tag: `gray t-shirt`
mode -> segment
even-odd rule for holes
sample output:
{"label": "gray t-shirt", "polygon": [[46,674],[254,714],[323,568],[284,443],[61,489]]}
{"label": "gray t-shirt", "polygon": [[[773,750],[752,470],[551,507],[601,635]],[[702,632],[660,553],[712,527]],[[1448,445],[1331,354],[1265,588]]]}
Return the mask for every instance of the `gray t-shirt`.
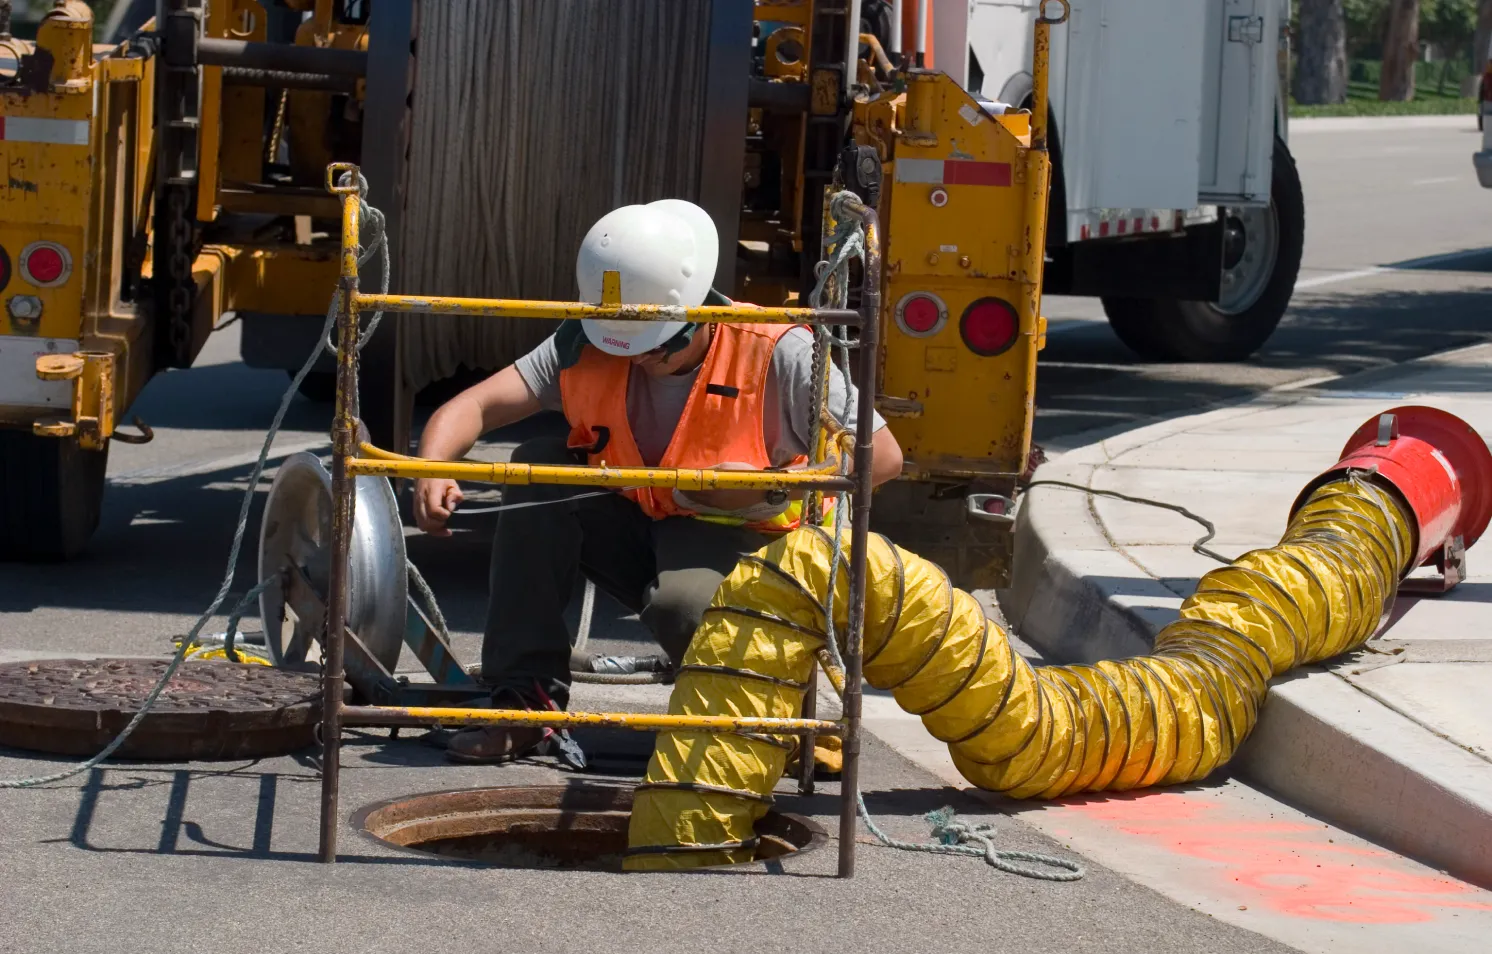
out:
{"label": "gray t-shirt", "polygon": [[[809,454],[812,437],[812,334],[799,326],[782,335],[774,349],[765,389],[764,436],[772,467],[784,466],[797,457]],[[628,420],[645,465],[656,466],[667,449],[699,370],[660,378],[634,369],[629,380],[627,399]],[[552,336],[516,362],[516,369],[545,410],[562,410],[559,357]],[[836,366],[830,377],[829,411],[845,428],[855,428],[856,390]],[[873,420],[873,431],[886,426],[878,413]]]}

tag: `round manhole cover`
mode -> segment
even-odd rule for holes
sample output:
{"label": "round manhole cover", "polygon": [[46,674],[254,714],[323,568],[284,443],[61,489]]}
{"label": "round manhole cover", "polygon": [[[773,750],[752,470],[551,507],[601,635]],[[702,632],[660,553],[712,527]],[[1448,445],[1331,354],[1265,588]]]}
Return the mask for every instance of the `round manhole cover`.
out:
{"label": "round manhole cover", "polygon": [[[252,758],[291,752],[312,745],[320,713],[320,681],[316,675],[221,661],[190,661],[183,664],[139,726],[116,753],[121,758],[172,760]],[[0,665],[0,745],[49,753],[84,756],[96,754],[125,728],[168,665],[168,659],[103,659],[89,660],[45,660]]]}
{"label": "round manhole cover", "polygon": [[[567,785],[482,788],[429,793],[376,803],[357,811],[351,821],[366,837],[408,852],[462,862],[513,868],[540,868],[620,872],[627,845],[633,787],[584,783]],[[798,815],[769,811],[756,823],[756,863],[812,850],[827,841],[827,832],[814,822]]]}

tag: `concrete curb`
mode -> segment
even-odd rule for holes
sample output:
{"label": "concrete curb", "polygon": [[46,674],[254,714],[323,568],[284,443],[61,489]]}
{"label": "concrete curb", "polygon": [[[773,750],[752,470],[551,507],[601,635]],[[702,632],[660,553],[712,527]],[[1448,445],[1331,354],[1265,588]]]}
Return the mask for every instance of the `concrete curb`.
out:
{"label": "concrete curb", "polygon": [[1288,134],[1332,132],[1378,131],[1432,128],[1464,128],[1474,131],[1476,122],[1475,114],[1461,114],[1360,117],[1303,117],[1290,119],[1288,123]]}
{"label": "concrete curb", "polygon": [[[1327,668],[1309,667],[1273,685],[1258,726],[1233,763],[1241,775],[1314,814],[1476,884],[1492,887],[1492,774],[1487,761],[1391,709]],[[1115,546],[1093,506],[1094,496],[1066,488],[1035,486],[1025,496],[1016,520],[1013,584],[998,597],[1011,627],[1040,652],[1057,662],[1088,662],[1149,652],[1156,632],[1175,618],[1188,588],[1158,578]],[[1033,481],[1060,480],[1090,487],[1103,465],[1125,451],[1197,427],[1302,402],[1310,396],[1302,392],[1274,392],[1250,402],[1140,428],[1076,449],[1039,468]]]}
{"label": "concrete curb", "polygon": [[1257,726],[1234,760],[1241,776],[1276,792],[1345,828],[1354,829],[1399,852],[1425,860],[1464,880],[1484,886],[1492,885],[1492,776],[1485,761],[1371,698],[1329,670],[1308,666],[1273,685]]}

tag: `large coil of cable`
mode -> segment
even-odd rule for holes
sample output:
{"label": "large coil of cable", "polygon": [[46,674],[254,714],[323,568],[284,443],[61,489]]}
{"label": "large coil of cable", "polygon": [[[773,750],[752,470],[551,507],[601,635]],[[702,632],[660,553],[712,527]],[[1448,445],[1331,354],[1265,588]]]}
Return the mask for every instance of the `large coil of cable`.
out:
{"label": "large coil of cable", "polygon": [[[438,0],[420,4],[400,260],[395,265],[401,288],[423,294],[561,300],[575,298],[574,255],[589,225],[617,205],[670,197],[696,198],[706,100],[711,3],[706,0]],[[455,374],[458,368],[494,369],[509,363],[554,330],[550,321],[412,315],[405,317],[402,354],[405,382],[414,389]]]}

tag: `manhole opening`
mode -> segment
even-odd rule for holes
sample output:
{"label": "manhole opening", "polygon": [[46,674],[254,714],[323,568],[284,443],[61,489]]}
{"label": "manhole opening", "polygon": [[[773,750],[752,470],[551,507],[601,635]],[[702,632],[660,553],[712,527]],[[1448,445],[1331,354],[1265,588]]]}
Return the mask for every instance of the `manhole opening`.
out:
{"label": "manhole opening", "polygon": [[[406,852],[453,861],[510,868],[582,870],[620,872],[627,843],[633,789],[629,786],[576,784],[570,785],[483,788],[422,794],[370,805],[356,812],[352,823],[366,836]],[[770,811],[755,825],[759,840],[753,861],[764,861],[810,851],[828,838],[818,824],[796,815]]]}

